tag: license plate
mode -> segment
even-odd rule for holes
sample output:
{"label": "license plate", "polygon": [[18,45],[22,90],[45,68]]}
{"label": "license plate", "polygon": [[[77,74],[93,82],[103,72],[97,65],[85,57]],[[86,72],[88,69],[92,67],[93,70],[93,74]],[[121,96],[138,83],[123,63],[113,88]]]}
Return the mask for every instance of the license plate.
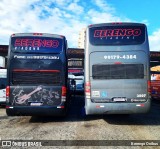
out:
{"label": "license plate", "polygon": [[82,87],[77,87],[77,89],[82,89]]}
{"label": "license plate", "polygon": [[31,106],[41,106],[43,104],[41,103],[30,103]]}
{"label": "license plate", "polygon": [[113,98],[113,101],[118,102],[124,102],[128,100],[125,98]]}

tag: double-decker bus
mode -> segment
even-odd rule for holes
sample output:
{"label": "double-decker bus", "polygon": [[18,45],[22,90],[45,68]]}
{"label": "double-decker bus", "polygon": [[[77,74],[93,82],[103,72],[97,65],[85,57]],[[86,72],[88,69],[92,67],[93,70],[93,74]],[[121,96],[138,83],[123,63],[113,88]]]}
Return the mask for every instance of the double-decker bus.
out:
{"label": "double-decker bus", "polygon": [[148,112],[150,108],[150,78],[149,71],[150,73],[149,60],[150,55],[149,52],[149,47],[148,40],[147,29],[145,25],[140,23],[105,23],[103,24],[96,24],[88,26],[86,31],[85,56],[84,60],[85,66],[85,111],[87,115],[94,114],[123,114],[144,113]]}
{"label": "double-decker bus", "polygon": [[74,73],[72,74],[77,73],[82,73],[84,70],[84,61],[85,60],[81,59],[71,58],[73,59],[68,59],[68,72],[70,73]]}
{"label": "double-decker bus", "polygon": [[84,49],[74,48],[68,48],[67,52],[68,58],[68,72],[70,73],[74,73],[72,74],[77,73],[83,73],[84,69]]}
{"label": "double-decker bus", "polygon": [[6,97],[7,99],[6,112],[9,116],[20,115],[37,115],[62,116],[66,115],[68,105],[69,101],[69,92],[67,92],[68,78],[67,55],[66,57],[67,42],[65,37],[60,35],[51,34],[43,33],[20,33],[11,35],[9,46],[8,55],[8,69],[7,73],[8,81],[8,85],[6,89]]}

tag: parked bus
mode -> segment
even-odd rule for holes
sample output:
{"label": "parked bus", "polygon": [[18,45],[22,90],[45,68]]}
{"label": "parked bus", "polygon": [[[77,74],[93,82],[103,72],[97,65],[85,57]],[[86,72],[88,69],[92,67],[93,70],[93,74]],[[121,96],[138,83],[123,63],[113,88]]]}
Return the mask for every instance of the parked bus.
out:
{"label": "parked bus", "polygon": [[160,100],[160,52],[156,51],[151,51],[150,54],[150,63],[151,79],[151,95],[152,99],[155,99]]}
{"label": "parked bus", "polygon": [[69,92],[67,92],[67,87],[68,83],[67,81],[68,77],[67,58],[66,54],[67,44],[66,38],[63,36],[53,34],[31,33],[20,33],[11,35],[9,47],[8,60],[8,70],[7,74],[8,80],[8,85],[6,90],[7,102],[6,111],[9,116],[20,115],[46,115],[53,116],[66,115],[67,110],[69,101]]}
{"label": "parked bus", "polygon": [[77,73],[82,73],[84,70],[84,49],[76,48],[68,48],[67,52],[68,58],[68,72],[70,73],[74,73],[72,74]]}
{"label": "parked bus", "polygon": [[6,92],[7,78],[7,69],[4,68],[0,68],[0,105],[6,104]]}
{"label": "parked bus", "polygon": [[150,77],[149,56],[150,58],[147,30],[146,26],[144,24],[136,23],[105,23],[103,24],[97,24],[88,26],[86,31],[85,56],[84,62],[85,64],[85,111],[87,115],[94,114],[123,114],[144,113],[148,112],[150,108]]}

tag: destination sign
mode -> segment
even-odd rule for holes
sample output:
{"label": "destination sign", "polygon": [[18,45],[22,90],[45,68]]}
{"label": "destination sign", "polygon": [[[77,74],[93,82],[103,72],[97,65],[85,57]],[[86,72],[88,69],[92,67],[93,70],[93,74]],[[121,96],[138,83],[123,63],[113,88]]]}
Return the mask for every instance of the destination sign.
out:
{"label": "destination sign", "polygon": [[94,45],[125,45],[142,44],[145,40],[145,27],[143,26],[102,26],[100,27],[94,27],[89,29],[90,38],[90,43]]}
{"label": "destination sign", "polygon": [[27,53],[60,53],[62,50],[62,39],[46,37],[30,37],[26,36],[28,37],[12,37],[11,41],[12,49],[14,52]]}

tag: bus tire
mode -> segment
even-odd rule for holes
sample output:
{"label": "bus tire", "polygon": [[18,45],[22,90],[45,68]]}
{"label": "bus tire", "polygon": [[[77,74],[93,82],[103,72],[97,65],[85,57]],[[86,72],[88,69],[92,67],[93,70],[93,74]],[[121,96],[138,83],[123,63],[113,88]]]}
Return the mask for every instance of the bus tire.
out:
{"label": "bus tire", "polygon": [[7,117],[8,116],[14,116],[14,113],[9,110],[6,110]]}

